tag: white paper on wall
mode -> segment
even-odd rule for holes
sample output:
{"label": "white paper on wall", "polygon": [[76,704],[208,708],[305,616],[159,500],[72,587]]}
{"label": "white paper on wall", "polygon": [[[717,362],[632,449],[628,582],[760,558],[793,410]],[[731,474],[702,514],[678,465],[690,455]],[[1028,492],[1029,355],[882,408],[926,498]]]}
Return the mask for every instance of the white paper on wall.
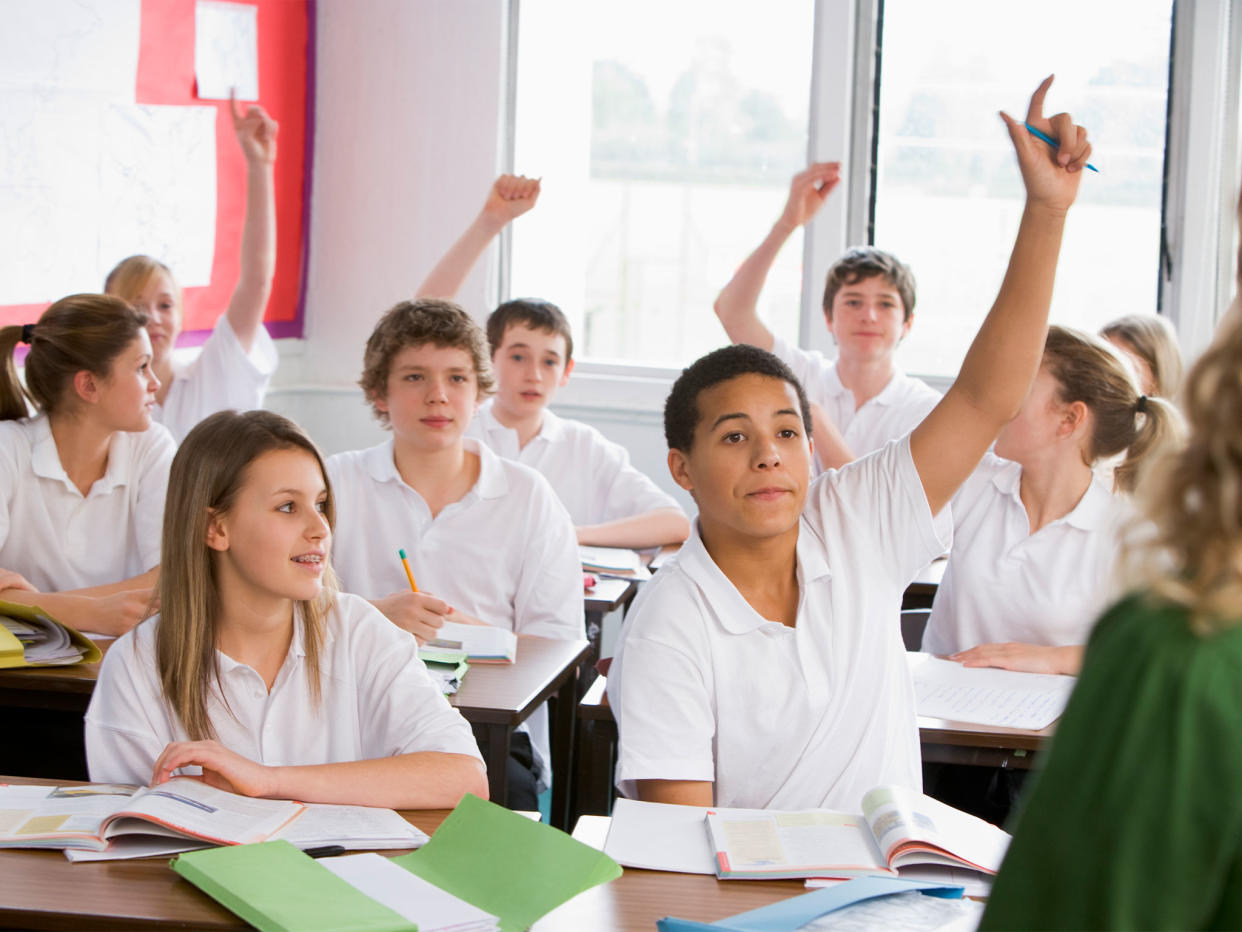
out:
{"label": "white paper on wall", "polygon": [[0,16],[4,24],[0,31],[0,86],[60,92],[65,90],[130,103],[135,95],[140,33],[140,0],[0,0]]}
{"label": "white paper on wall", "polygon": [[238,100],[258,101],[257,8],[251,5],[213,0],[200,0],[196,5],[195,66],[198,99],[229,99],[231,89],[235,87]]}

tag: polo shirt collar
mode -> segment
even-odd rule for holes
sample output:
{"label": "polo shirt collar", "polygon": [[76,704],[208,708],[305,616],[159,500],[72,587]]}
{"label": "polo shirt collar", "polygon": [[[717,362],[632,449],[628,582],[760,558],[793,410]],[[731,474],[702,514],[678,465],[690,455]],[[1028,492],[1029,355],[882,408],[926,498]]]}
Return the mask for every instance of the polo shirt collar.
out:
{"label": "polo shirt collar", "polygon": [[[50,428],[50,421],[46,415],[40,415],[30,421],[33,437],[31,455],[31,467],[36,476],[61,481],[67,488],[77,491],[76,487],[69,478],[61,462],[56,444]],[[132,453],[128,437],[124,432],[115,432],[110,440],[105,474],[91,486],[90,494],[110,492],[114,488],[127,485]]]}
{"label": "polo shirt collar", "polygon": [[[562,436],[565,430],[564,420],[545,407],[543,411],[541,424],[539,432],[531,439],[531,443],[540,441],[549,442],[555,442]],[[489,435],[495,432],[508,433],[517,433],[514,429],[506,426],[497,419],[494,410],[495,398],[490,398],[480,406],[477,416],[481,421],[484,432]]]}
{"label": "polo shirt collar", "polygon": [[[898,368],[894,366],[893,375],[881,391],[868,402],[886,406],[900,403],[904,399],[906,382],[911,378]],[[834,397],[846,394],[852,394],[850,390],[844,386],[840,379],[837,366],[835,362],[825,373],[824,384],[828,397]]]}
{"label": "polo shirt collar", "polygon": [[[504,473],[504,468],[499,458],[487,445],[474,438],[466,437],[462,440],[464,449],[480,457],[480,472],[475,484],[467,494],[474,492],[484,499],[500,498],[508,492],[508,483]],[[365,462],[367,472],[376,482],[383,483],[393,482],[406,485],[396,466],[394,455],[394,439],[390,438],[383,443],[366,451]]]}
{"label": "polo shirt collar", "polygon": [[[1093,531],[1103,526],[1113,505],[1113,496],[1101,482],[1093,477],[1086,491],[1072,510],[1047,526],[1064,523],[1084,531]],[[999,491],[1014,501],[1019,508],[1025,509],[1020,497],[1021,465],[1012,461],[1004,461],[1004,466],[995,471],[992,477],[992,483]]]}
{"label": "polo shirt collar", "polygon": [[[745,599],[711,557],[702,541],[697,517],[689,539],[677,554],[677,561],[693,582],[710,595],[714,612],[727,632],[740,635],[777,622],[762,617]],[[800,587],[831,575],[824,549],[804,521],[800,520],[799,535],[796,547],[797,572]],[[801,605],[805,597],[804,592],[799,600]]]}

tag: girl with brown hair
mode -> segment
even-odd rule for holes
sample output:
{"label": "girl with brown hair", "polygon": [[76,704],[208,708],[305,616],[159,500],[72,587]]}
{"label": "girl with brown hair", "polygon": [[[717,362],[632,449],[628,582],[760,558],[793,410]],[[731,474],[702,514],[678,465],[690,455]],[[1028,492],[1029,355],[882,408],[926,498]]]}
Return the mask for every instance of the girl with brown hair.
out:
{"label": "girl with brown hair", "polygon": [[[37,605],[67,625],[95,633],[121,635],[149,612],[157,569],[165,490],[175,444],[165,429],[150,422],[159,381],[153,373],[145,316],[117,297],[81,293],[51,304],[36,323],[0,329],[0,519],[0,564],[10,575],[0,572],[0,599]],[[18,379],[13,355],[19,342],[30,345],[25,362],[26,388]],[[36,414],[30,417],[27,399],[34,403]]]}
{"label": "girl with brown hair", "polygon": [[485,772],[468,724],[451,708],[418,659],[417,642],[360,597],[339,593],[329,564],[335,505],[319,452],[297,425],[269,411],[218,412],[190,431],[172,465],[162,547],[159,614],[121,639],[107,654],[86,717],[86,748],[93,781],[160,784],[179,770],[201,771],[207,783],[245,795],[402,808],[453,807],[467,791],[487,797]]}

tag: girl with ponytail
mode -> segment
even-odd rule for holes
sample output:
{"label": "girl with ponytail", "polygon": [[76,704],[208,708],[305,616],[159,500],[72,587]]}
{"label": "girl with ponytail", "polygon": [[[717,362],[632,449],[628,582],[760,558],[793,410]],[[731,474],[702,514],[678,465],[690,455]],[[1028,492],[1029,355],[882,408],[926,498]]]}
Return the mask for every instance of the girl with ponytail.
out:
{"label": "girl with ponytail", "polygon": [[924,636],[924,649],[973,666],[994,666],[1031,672],[1076,674],[1090,627],[1111,596],[1119,532],[1129,508],[1092,471],[1099,461],[1124,455],[1113,474],[1116,491],[1132,494],[1152,459],[1175,443],[1181,432],[1180,415],[1168,401],[1142,394],[1129,364],[1104,339],[1076,330],[1053,325],[1048,332],[1041,368],[1019,415],[1002,430],[994,449],[953,500],[954,545]]}
{"label": "girl with ponytail", "polygon": [[[175,445],[166,430],[150,421],[159,382],[151,370],[151,348],[144,315],[117,297],[80,293],[51,304],[36,323],[0,328],[0,573],[0,600],[38,605],[59,620],[83,631],[121,635],[149,612],[157,570],[165,491]],[[25,389],[18,379],[14,356],[18,343],[28,344]]]}

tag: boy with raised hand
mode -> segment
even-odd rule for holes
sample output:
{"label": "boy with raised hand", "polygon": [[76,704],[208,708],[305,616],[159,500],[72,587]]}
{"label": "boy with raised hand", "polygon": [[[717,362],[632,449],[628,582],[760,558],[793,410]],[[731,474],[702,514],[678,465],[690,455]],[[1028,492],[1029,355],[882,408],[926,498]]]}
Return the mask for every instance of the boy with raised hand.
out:
{"label": "boy with raised hand", "polygon": [[[519,299],[503,303],[489,316],[486,328],[497,385],[495,396],[483,403],[467,433],[501,456],[532,467],[546,478],[571,515],[579,544],[621,547],[644,547],[683,542],[689,533],[689,522],[675,500],[631,464],[627,450],[587,424],[558,416],[547,408],[559,388],[566,384],[573,369],[573,338],[567,318],[555,304],[537,299]],[[541,182],[520,176],[503,175],[495,182],[479,215],[433,269],[418,290],[419,297],[453,297],[488,243],[506,224],[535,206]]]}
{"label": "boy with raised hand", "polygon": [[826,324],[839,349],[836,361],[799,348],[774,335],[757,316],[757,299],[780,249],[797,228],[808,223],[840,181],[840,162],[815,163],[794,177],[783,213],[759,247],[746,259],[716,299],[714,308],[732,343],[746,343],[772,352],[785,362],[804,385],[811,403],[820,466],[833,469],[911,431],[938,402],[940,394],[896,368],[893,357],[897,346],[911,328],[915,300],[915,281],[910,269],[890,254],[870,246],[849,249],[828,271],[823,303]]}
{"label": "boy with raised hand", "polygon": [[922,423],[906,437],[810,483],[810,420],[805,393],[791,370],[770,353],[748,345],[715,350],[683,371],[664,408],[670,472],[700,506],[696,532],[639,597],[627,622],[607,686],[621,735],[617,780],[623,794],[666,803],[771,808],[856,808],[864,792],[882,782],[921,787],[915,703],[897,619],[903,589],[920,567],[944,549],[952,521],[944,507],[1024,400],[1040,361],[1063,226],[1091,146],[1066,113],[1046,119],[1040,114],[1051,77],[1033,95],[1026,120],[1064,142],[1055,153],[1004,113],[1028,195],[1006,277],[952,387]]}

